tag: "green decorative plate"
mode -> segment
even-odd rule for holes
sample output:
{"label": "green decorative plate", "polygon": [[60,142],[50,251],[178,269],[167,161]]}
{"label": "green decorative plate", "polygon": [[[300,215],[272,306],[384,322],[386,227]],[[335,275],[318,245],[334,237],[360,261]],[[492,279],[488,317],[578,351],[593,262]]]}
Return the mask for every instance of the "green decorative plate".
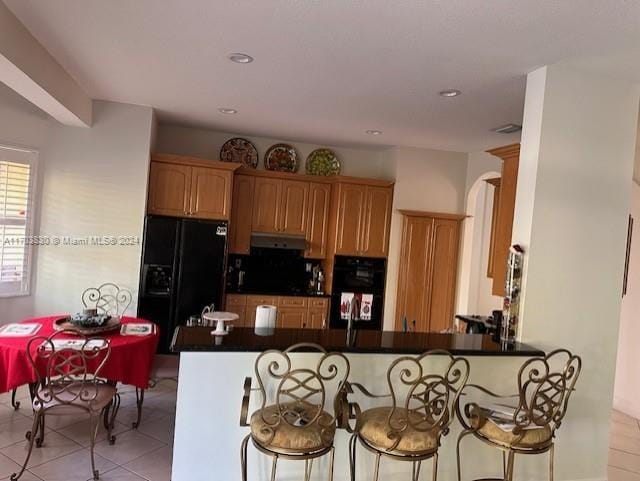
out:
{"label": "green decorative plate", "polygon": [[306,173],[311,175],[328,176],[339,175],[341,169],[341,165],[335,154],[331,149],[325,148],[320,148],[311,152],[307,158],[306,165]]}
{"label": "green decorative plate", "polygon": [[284,172],[290,172],[295,173],[298,169],[298,159],[296,150],[291,146],[287,144],[275,144],[269,148],[265,155],[264,162],[265,168],[268,170]]}

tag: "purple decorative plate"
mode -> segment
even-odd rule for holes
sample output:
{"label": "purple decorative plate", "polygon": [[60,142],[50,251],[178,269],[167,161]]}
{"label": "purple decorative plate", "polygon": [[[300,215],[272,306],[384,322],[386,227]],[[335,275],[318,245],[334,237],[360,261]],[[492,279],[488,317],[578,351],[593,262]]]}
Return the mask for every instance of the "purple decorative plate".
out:
{"label": "purple decorative plate", "polygon": [[243,138],[232,138],[224,143],[220,151],[220,158],[222,161],[240,163],[246,167],[256,169],[259,159],[256,147],[249,141]]}
{"label": "purple decorative plate", "polygon": [[264,162],[266,170],[285,172],[296,172],[298,169],[298,156],[296,150],[291,146],[287,144],[275,144],[269,148],[265,155]]}

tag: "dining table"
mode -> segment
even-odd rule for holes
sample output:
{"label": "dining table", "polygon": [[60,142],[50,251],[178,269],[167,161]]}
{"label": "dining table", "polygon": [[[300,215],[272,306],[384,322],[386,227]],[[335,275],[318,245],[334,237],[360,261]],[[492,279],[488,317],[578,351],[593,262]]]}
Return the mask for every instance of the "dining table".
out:
{"label": "dining table", "polygon": [[[151,324],[153,328],[149,334],[145,335],[122,334],[120,329],[87,337],[96,337],[107,339],[110,345],[110,355],[98,375],[113,385],[120,383],[134,386],[143,393],[149,386],[150,375],[159,339],[159,331],[157,325],[147,320],[133,317],[123,316],[120,320],[120,324]],[[56,315],[22,320],[19,324],[35,324],[39,326],[34,334],[23,336],[3,336],[0,331],[0,393],[13,391],[12,404],[16,410],[20,406],[15,400],[15,391],[18,387],[28,385],[32,390],[39,378],[31,363],[27,351],[30,340],[34,338],[47,338],[56,332],[56,321],[70,316],[67,314]],[[73,338],[74,333],[60,333],[60,338]],[[138,420],[141,414],[142,402],[138,401]]]}

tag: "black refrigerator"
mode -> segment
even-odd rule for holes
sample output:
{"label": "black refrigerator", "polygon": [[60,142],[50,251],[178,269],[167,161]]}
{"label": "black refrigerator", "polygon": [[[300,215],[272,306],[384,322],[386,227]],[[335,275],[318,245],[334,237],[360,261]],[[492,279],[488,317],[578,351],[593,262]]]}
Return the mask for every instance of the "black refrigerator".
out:
{"label": "black refrigerator", "polygon": [[175,326],[185,324],[190,315],[199,315],[206,305],[215,304],[217,309],[221,306],[224,293],[227,252],[227,223],[223,221],[215,221],[188,219],[150,215],[145,218],[145,224],[138,306],[138,316],[155,322],[160,328],[159,352],[168,353]]}

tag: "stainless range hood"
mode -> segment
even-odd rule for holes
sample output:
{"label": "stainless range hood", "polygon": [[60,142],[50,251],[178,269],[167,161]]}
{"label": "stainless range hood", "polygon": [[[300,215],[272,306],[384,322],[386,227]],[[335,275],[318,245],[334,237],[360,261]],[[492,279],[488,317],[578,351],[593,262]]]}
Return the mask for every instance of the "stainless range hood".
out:
{"label": "stainless range hood", "polygon": [[308,247],[304,236],[291,235],[285,234],[256,233],[252,233],[250,246],[252,247],[284,249],[297,250],[304,250]]}

